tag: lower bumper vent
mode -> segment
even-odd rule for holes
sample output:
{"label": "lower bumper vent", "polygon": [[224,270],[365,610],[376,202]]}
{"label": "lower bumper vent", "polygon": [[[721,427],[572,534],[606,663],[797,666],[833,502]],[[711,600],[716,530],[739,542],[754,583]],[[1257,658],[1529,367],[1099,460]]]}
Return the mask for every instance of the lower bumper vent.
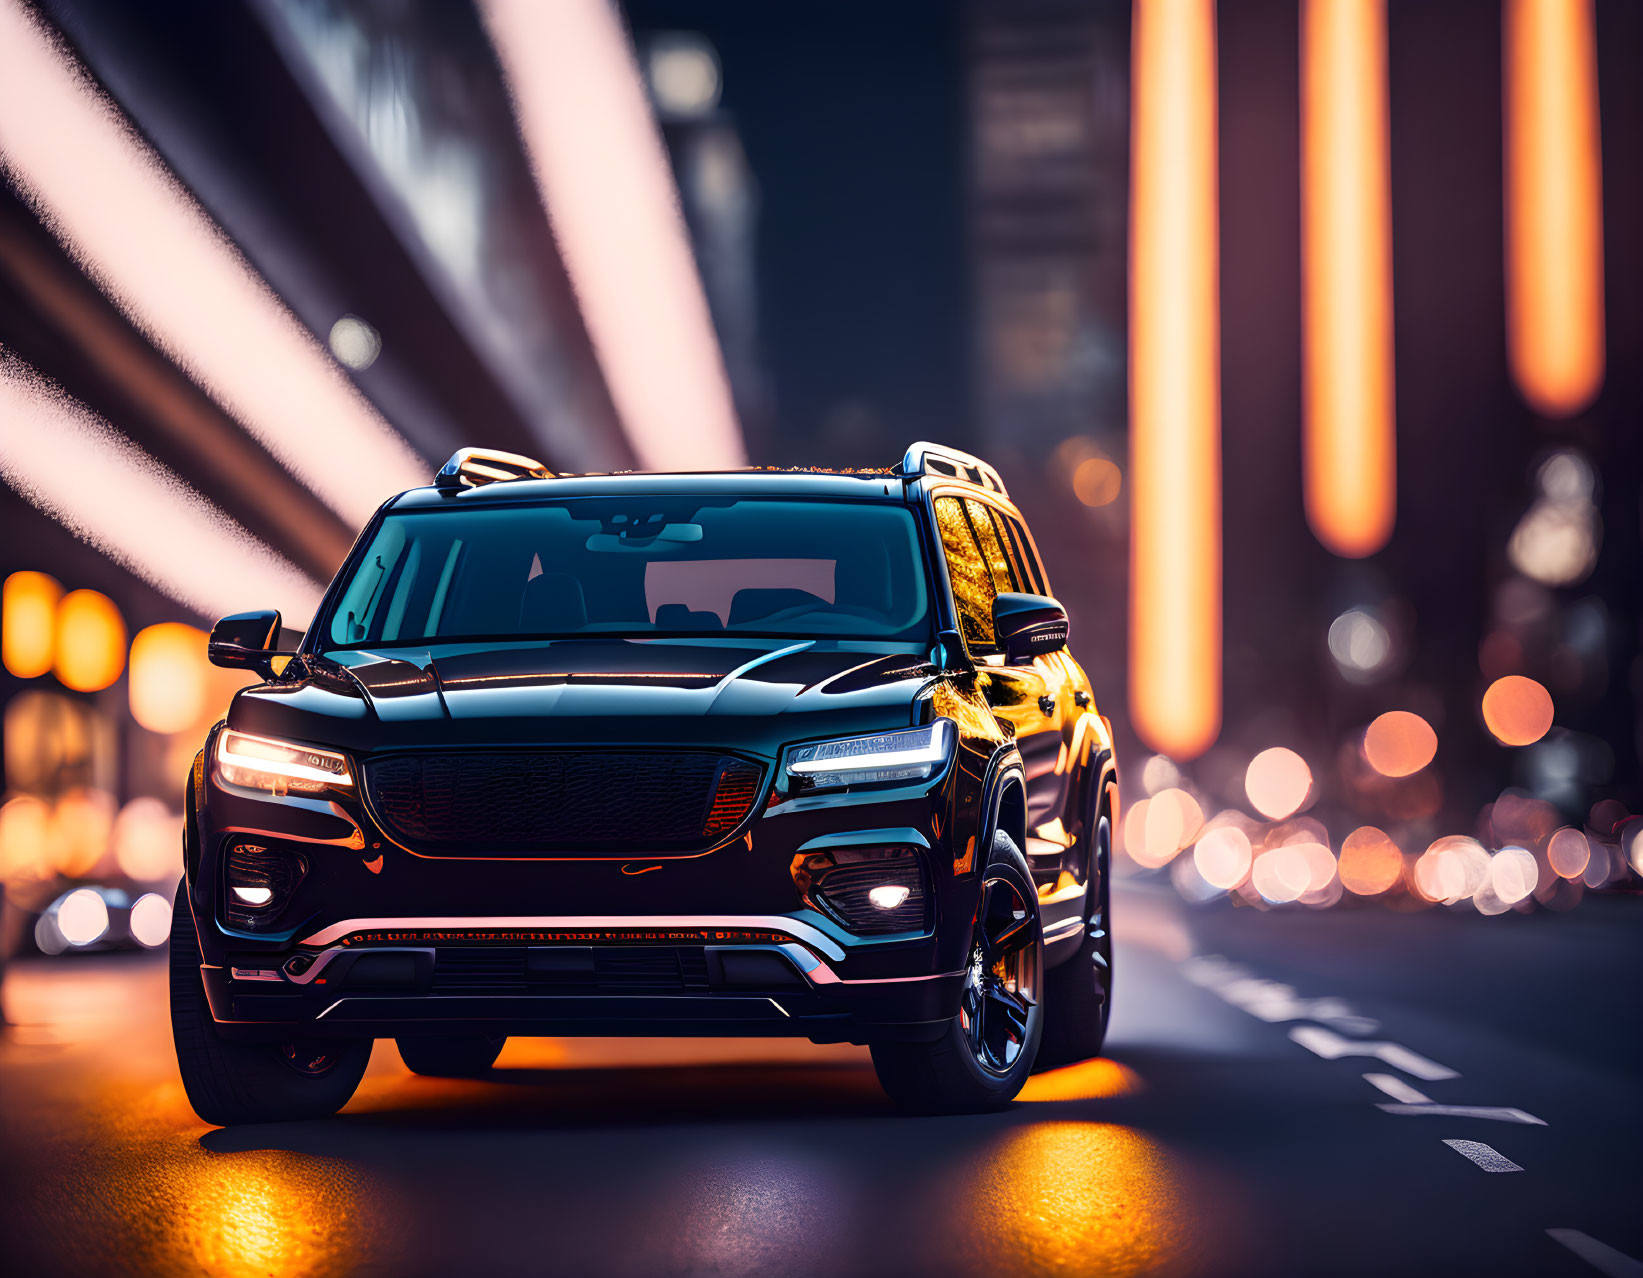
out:
{"label": "lower bumper vent", "polygon": [[926,930],[930,927],[930,896],[927,871],[918,849],[911,846],[889,846],[836,850],[796,858],[794,872],[801,894],[812,906],[829,915],[859,936]]}
{"label": "lower bumper vent", "polygon": [[603,946],[599,947],[455,947],[438,950],[434,970],[434,987],[437,992],[579,993],[675,993],[708,989],[708,963],[702,946]]}

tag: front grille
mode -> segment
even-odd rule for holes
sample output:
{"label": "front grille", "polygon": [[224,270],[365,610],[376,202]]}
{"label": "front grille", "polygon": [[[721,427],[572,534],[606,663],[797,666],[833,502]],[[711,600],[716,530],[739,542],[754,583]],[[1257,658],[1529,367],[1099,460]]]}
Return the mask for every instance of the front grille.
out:
{"label": "front grille", "polygon": [[368,795],[385,832],[407,848],[436,855],[529,855],[559,852],[681,852],[705,849],[743,823],[757,796],[762,773],[756,765],[734,757],[700,751],[479,751],[398,755],[371,761],[363,769]]}
{"label": "front grille", "polygon": [[542,947],[454,947],[438,949],[434,972],[434,989],[439,992],[578,993],[676,993],[708,989],[708,968],[703,946],[655,946]]}

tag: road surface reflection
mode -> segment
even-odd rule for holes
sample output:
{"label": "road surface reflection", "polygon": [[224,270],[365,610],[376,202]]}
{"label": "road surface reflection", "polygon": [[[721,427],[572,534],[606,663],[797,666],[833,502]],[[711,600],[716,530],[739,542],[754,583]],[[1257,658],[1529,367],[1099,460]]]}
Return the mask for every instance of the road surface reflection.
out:
{"label": "road surface reflection", "polygon": [[163,974],[153,963],[95,961],[15,970],[7,992],[10,1015],[24,1028],[0,1045],[6,1100],[0,1101],[10,1178],[27,1168],[1,1210],[30,1270],[85,1273],[150,1272],[293,1278],[348,1273],[547,1269],[585,1273],[1159,1272],[1178,1267],[1195,1248],[1191,1213],[1182,1210],[1183,1160],[1150,1136],[1101,1114],[1102,1106],[1141,1094],[1145,1081],[1131,1068],[1108,1059],[1040,1075],[1008,1113],[945,1120],[902,1117],[884,1101],[861,1049],[790,1043],[529,1040],[513,1043],[486,1080],[426,1080],[406,1073],[390,1043],[379,1046],[360,1096],[334,1121],[213,1130],[197,1122],[176,1079],[165,1020]]}

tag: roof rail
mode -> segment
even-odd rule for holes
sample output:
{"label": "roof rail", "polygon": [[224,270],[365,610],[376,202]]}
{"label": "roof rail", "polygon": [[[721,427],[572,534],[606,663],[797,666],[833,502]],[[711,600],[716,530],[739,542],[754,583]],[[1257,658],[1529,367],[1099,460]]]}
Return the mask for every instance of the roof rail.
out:
{"label": "roof rail", "polygon": [[553,473],[535,459],[508,452],[476,448],[463,448],[455,452],[434,478],[434,485],[441,489],[460,489],[480,486],[488,483],[528,478],[537,479],[554,478]]}
{"label": "roof rail", "polygon": [[1009,497],[1006,488],[996,469],[986,462],[968,453],[943,445],[922,441],[910,445],[897,472],[904,478],[916,478],[932,474],[962,480],[990,490],[1004,497]]}

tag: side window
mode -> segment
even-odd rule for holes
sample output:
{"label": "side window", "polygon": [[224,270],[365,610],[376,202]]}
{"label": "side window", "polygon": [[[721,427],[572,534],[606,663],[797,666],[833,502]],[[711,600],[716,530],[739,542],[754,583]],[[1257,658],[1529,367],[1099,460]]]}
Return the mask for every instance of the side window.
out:
{"label": "side window", "polygon": [[971,648],[992,649],[995,643],[991,612],[993,600],[997,593],[991,568],[983,558],[960,499],[953,497],[938,497],[934,502],[936,520],[944,551],[949,578],[965,644]]}
{"label": "side window", "polygon": [[1014,558],[1020,567],[1020,575],[1023,582],[1023,590],[1043,595],[1051,595],[1048,582],[1043,572],[1042,565],[1028,531],[1018,519],[1005,515],[1001,520],[1009,537]]}
{"label": "side window", "polygon": [[998,515],[986,503],[973,499],[966,499],[965,505],[983,555],[991,571],[996,593],[1017,592],[1024,589],[1007,552],[997,521]]}

